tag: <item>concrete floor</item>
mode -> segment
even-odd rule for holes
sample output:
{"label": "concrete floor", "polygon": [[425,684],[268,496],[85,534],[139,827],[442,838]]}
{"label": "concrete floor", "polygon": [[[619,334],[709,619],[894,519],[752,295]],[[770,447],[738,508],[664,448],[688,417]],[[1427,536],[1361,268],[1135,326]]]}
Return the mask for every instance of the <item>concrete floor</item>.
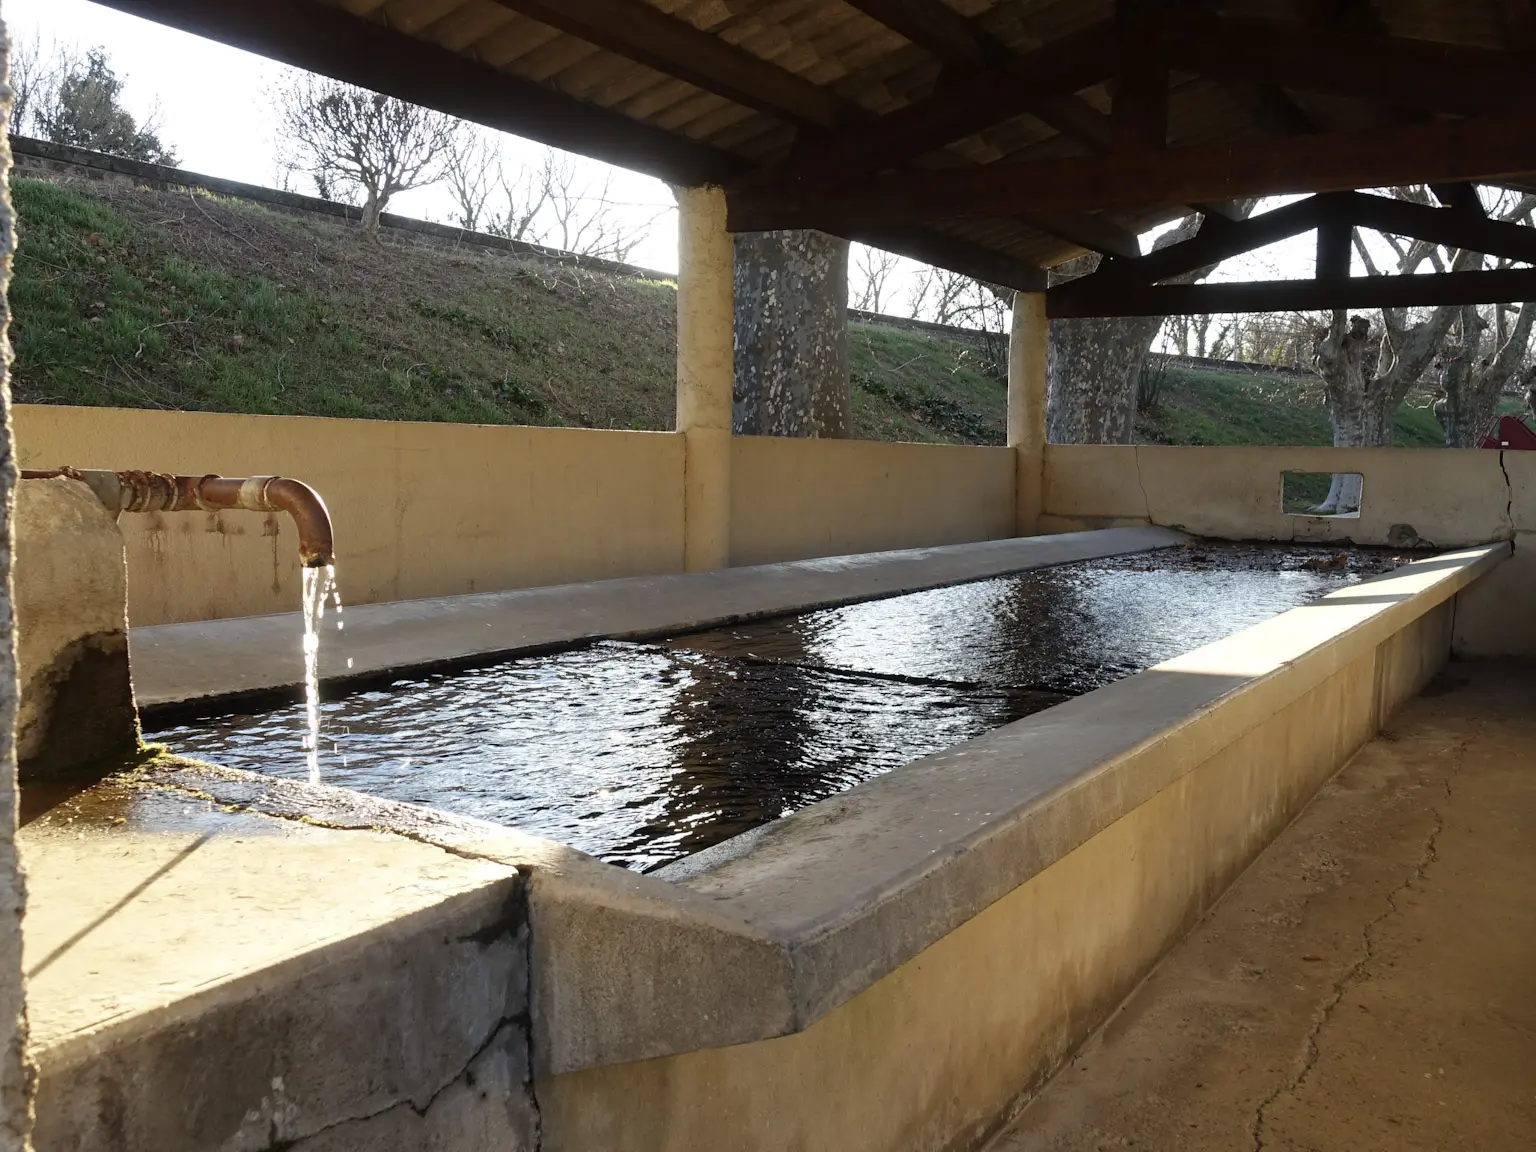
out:
{"label": "concrete floor", "polygon": [[1455,664],[1346,767],[1106,1025],[991,1145],[991,1152],[1121,1149],[1254,1150],[1293,1152],[1529,1149],[1536,1145],[1536,665]]}

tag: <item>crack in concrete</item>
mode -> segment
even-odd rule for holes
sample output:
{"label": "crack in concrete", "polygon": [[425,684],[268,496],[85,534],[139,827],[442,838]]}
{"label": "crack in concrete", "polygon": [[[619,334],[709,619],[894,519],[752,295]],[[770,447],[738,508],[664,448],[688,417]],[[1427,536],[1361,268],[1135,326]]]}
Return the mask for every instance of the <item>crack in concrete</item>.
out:
{"label": "crack in concrete", "polygon": [[1140,445],[1133,445],[1133,459],[1137,482],[1143,496],[1145,513],[1145,517],[1149,525],[1153,523],[1150,504],[1150,497],[1145,485],[1142,470],[1142,465],[1140,457]]}
{"label": "crack in concrete", "polygon": [[[1254,1152],[1264,1152],[1266,1145],[1265,1131],[1268,1111],[1279,1099],[1296,1091],[1307,1083],[1321,1058],[1320,1037],[1350,989],[1365,980],[1376,957],[1375,930],[1387,920],[1400,913],[1398,901],[1402,894],[1423,881],[1428,870],[1438,859],[1438,841],[1445,828],[1445,820],[1438,806],[1430,809],[1433,823],[1418,862],[1411,873],[1385,896],[1387,908],[1364,925],[1361,931],[1362,954],[1334,983],[1331,995],[1317,1013],[1306,1039],[1303,1060],[1295,1075],[1264,1098],[1257,1107],[1250,1129]],[[1475,738],[1475,733],[1460,743],[1443,782],[1447,803],[1452,799],[1451,781],[1460,774],[1467,751]]]}
{"label": "crack in concrete", "polygon": [[265,1147],[261,1152],[289,1152],[302,1147],[320,1137],[350,1125],[363,1124],[403,1108],[408,1109],[419,1118],[425,1118],[444,1093],[468,1077],[475,1062],[487,1053],[506,1029],[520,1027],[526,1032],[530,1030],[526,1013],[497,1019],[484,1040],[467,1059],[463,1067],[432,1091],[425,1103],[419,1106],[410,1098],[395,1101],[367,1113],[338,1119],[304,1134],[290,1139],[276,1139]]}
{"label": "crack in concrete", "polygon": [[1506,450],[1501,448],[1498,453],[1498,461],[1506,486],[1507,497],[1506,510],[1506,519],[1511,535],[1512,546],[1517,533],[1513,517],[1513,487],[1505,459]]}
{"label": "crack in concrete", "polygon": [[220,801],[216,796],[173,781],[155,781],[154,786],[216,804],[228,811],[342,831],[369,831],[395,835],[468,861],[497,863],[513,869],[519,876],[518,891],[512,895],[508,909],[492,924],[472,934],[458,938],[458,943],[471,942],[486,946],[503,934],[516,946],[520,930],[526,930],[523,948],[525,959],[525,997],[529,1001],[522,1012],[499,1018],[459,1071],[437,1087],[420,1107],[412,1099],[398,1100],[366,1114],[339,1119],[294,1139],[281,1138],[276,1117],[272,1118],[267,1145],[260,1152],[291,1152],[327,1133],[348,1125],[363,1124],[404,1106],[423,1119],[443,1093],[465,1078],[475,1063],[508,1027],[519,1027],[524,1038],[525,1078],[522,1085],[527,1097],[533,1125],[532,1142],[527,1152],[536,1152],[542,1146],[542,1116],[535,1085],[531,1000],[533,985],[532,923],[527,903],[532,881],[532,868],[435,840],[422,833],[373,823],[329,821],[308,815],[269,811],[256,806],[260,801],[245,803]]}
{"label": "crack in concrete", "polygon": [[517,866],[521,881],[520,887],[525,894],[525,941],[526,971],[525,982],[528,1024],[524,1032],[526,1077],[525,1088],[532,1120],[531,1146],[528,1152],[537,1152],[543,1146],[542,1107],[538,1098],[535,1059],[534,1032],[532,1018],[532,1003],[534,986],[533,935],[533,923],[531,912],[532,869],[527,866]]}

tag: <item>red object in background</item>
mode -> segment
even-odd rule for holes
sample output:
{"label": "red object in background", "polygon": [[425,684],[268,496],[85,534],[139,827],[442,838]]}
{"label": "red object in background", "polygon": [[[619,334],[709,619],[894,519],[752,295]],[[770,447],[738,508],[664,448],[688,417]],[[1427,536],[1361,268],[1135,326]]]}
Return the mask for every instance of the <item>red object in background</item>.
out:
{"label": "red object in background", "polygon": [[1518,417],[1507,415],[1500,418],[1493,432],[1486,438],[1481,446],[1488,449],[1536,450],[1536,433]]}

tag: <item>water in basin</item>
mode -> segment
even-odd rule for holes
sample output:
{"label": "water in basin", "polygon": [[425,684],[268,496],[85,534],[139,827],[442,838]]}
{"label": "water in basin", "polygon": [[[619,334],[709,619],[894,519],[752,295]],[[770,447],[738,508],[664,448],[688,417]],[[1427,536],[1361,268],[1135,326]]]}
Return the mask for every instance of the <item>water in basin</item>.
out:
{"label": "water in basin", "polygon": [[[1353,551],[1342,568],[1309,550],[1204,546],[1076,564],[643,643],[603,642],[556,654],[513,659],[475,670],[413,676],[321,703],[325,782],[517,826],[630,867],[648,869],[694,852],[923,756],[1240,630],[1391,565],[1390,557]],[[304,708],[219,716],[146,734],[180,753],[226,765],[303,778]]]}

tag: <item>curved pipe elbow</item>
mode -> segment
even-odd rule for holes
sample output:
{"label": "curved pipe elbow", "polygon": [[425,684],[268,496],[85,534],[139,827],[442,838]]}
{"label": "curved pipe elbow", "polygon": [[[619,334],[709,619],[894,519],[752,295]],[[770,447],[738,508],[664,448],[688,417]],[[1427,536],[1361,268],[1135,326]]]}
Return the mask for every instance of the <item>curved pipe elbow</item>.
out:
{"label": "curved pipe elbow", "polygon": [[273,509],[287,512],[294,521],[298,534],[301,563],[306,567],[325,567],[334,565],[335,559],[332,523],[324,501],[316,491],[302,481],[284,477],[274,477],[266,486],[263,497]]}
{"label": "curved pipe elbow", "polygon": [[306,483],[286,477],[262,476],[246,478],[225,478],[214,475],[185,476],[136,471],[115,472],[67,469],[21,472],[24,479],[64,476],[86,483],[114,516],[122,512],[139,512],[240,509],[270,513],[283,512],[291,517],[298,533],[300,559],[304,567],[323,567],[335,564],[332,522],[322,497]]}
{"label": "curved pipe elbow", "polygon": [[201,506],[213,508],[240,508],[254,511],[287,513],[292,519],[297,530],[301,563],[306,567],[323,567],[333,565],[335,560],[332,524],[328,511],[321,496],[307,484],[292,478],[267,476],[238,479],[209,476],[196,482],[196,497]]}

